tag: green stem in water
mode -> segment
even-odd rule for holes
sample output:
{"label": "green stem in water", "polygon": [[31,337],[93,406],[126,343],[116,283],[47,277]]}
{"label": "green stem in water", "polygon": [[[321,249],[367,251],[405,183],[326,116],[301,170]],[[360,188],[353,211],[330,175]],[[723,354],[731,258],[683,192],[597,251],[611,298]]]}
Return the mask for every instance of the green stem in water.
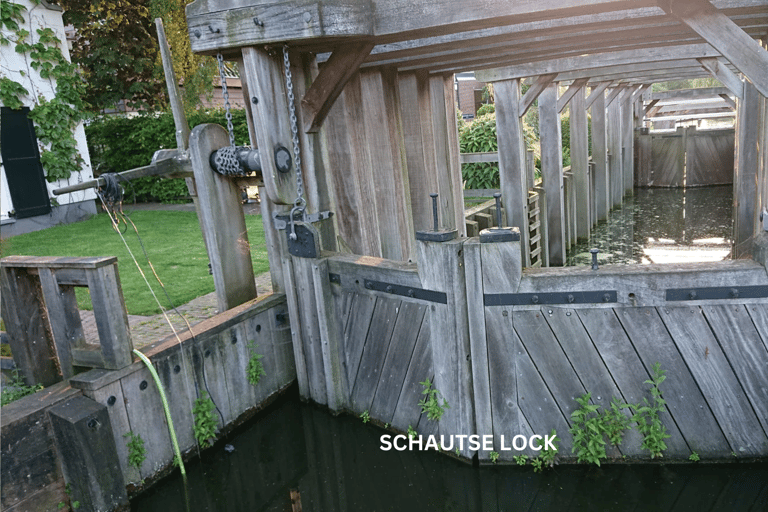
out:
{"label": "green stem in water", "polygon": [[178,460],[182,476],[186,479],[185,467],[181,455],[173,424],[166,396],[158,375],[151,362],[145,355],[134,348],[133,353],[141,359],[147,367],[151,374],[155,382],[159,392],[168,425],[169,432],[177,460]]}

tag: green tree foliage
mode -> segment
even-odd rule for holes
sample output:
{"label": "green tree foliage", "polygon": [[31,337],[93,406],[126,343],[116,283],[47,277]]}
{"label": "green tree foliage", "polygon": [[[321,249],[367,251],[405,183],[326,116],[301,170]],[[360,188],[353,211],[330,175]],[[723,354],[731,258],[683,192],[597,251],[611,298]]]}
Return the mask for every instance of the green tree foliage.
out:
{"label": "green tree foliage", "polygon": [[[99,175],[106,172],[120,172],[149,164],[154,153],[160,149],[176,148],[175,129],[172,115],[168,112],[159,114],[147,114],[134,117],[112,116],[97,118],[86,127],[86,133],[94,174]],[[165,179],[157,177],[148,177],[134,180],[125,185],[127,200],[140,202],[153,201],[174,202],[186,196],[187,190],[183,179]],[[194,111],[188,118],[191,127],[206,123],[226,125],[225,113],[222,109],[208,111],[202,110]],[[236,144],[241,145],[249,144],[247,124],[244,110],[232,110]]]}
{"label": "green tree foliage", "polygon": [[80,65],[86,76],[88,84],[86,100],[95,110],[112,109],[123,99],[130,106],[137,108],[165,108],[167,101],[166,91],[154,20],[157,16],[162,18],[172,54],[176,76],[183,88],[183,100],[188,111],[199,105],[201,94],[210,93],[216,66],[214,59],[191,54],[184,7],[192,0],[60,0],[59,4],[64,8],[64,23],[72,24],[75,29],[71,60]]}

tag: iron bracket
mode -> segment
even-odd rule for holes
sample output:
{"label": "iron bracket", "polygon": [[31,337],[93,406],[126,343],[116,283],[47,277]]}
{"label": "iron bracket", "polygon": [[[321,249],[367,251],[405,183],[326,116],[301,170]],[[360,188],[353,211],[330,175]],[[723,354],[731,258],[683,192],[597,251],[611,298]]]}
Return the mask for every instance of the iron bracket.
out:
{"label": "iron bracket", "polygon": [[[447,304],[447,297],[446,293],[389,283],[365,279],[363,284],[365,289],[380,292],[442,304]],[[329,273],[329,282],[336,284],[341,285],[341,275],[334,273]]]}
{"label": "iron bracket", "polygon": [[666,301],[674,301],[707,300],[768,298],[768,286],[764,285],[758,285],[756,286],[722,287],[688,288],[666,289]]}
{"label": "iron bracket", "polygon": [[484,306],[505,306],[559,304],[582,304],[617,303],[617,291],[607,291],[559,292],[531,293],[512,293],[484,294]]}
{"label": "iron bracket", "polygon": [[[272,212],[273,220],[273,225],[276,230],[285,230],[288,228],[290,220],[290,215],[282,212]],[[313,223],[328,219],[333,216],[333,212],[329,211],[322,211],[311,214],[305,214],[303,218],[297,220],[301,220],[306,223]]]}

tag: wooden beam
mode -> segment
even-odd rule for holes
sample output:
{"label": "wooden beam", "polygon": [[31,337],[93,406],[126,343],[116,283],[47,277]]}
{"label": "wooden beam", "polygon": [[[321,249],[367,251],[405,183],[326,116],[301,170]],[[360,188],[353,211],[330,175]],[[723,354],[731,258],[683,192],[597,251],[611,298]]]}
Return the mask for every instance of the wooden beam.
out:
{"label": "wooden beam", "polygon": [[737,108],[737,104],[736,103],[729,95],[725,94],[721,94],[720,96],[726,104],[730,107],[735,110]]}
{"label": "wooden beam", "polygon": [[656,99],[660,100],[679,99],[712,98],[716,97],[722,94],[730,94],[730,91],[724,87],[716,87],[712,88],[683,89],[670,91],[656,92],[652,93],[650,99],[652,100]]}
{"label": "wooden beam", "polygon": [[347,44],[339,46],[332,54],[330,58],[322,67],[301,102],[303,124],[305,133],[316,133],[320,128],[326,116],[346,84],[375,46],[370,42],[362,42],[355,44]]}
{"label": "wooden beam", "polygon": [[604,103],[607,109],[618,96],[620,94],[625,90],[626,86],[620,85],[615,87],[609,92],[607,97]]}
{"label": "wooden beam", "polygon": [[733,214],[734,224],[734,258],[740,258],[749,257],[752,252],[752,241],[755,234],[755,227],[757,223],[758,203],[759,152],[758,127],[761,121],[760,100],[756,86],[749,82],[745,81],[743,95],[739,103],[736,130],[736,144],[735,151],[736,155],[734,177],[734,210]]}
{"label": "wooden beam", "polygon": [[699,58],[698,61],[706,69],[711,73],[711,75],[725,85],[736,97],[741,98],[743,90],[743,85],[741,79],[726,66],[726,62],[721,58]]}
{"label": "wooden beam", "polygon": [[590,188],[588,141],[588,127],[585,103],[585,87],[581,86],[576,91],[571,102],[570,117],[570,146],[571,168],[574,178],[576,209],[576,239],[589,239],[591,226],[590,217],[590,206],[592,199],[592,192]]}
{"label": "wooden beam", "polygon": [[642,84],[632,95],[630,101],[634,104],[645,92],[651,88],[652,84]]}
{"label": "wooden beam", "polygon": [[706,0],[659,0],[660,7],[682,21],[701,36],[741,71],[755,86],[762,95],[768,97],[768,52],[755,40],[747,34],[727,16]]}
{"label": "wooden beam", "polygon": [[551,84],[556,76],[553,72],[552,74],[548,74],[539,76],[534,83],[525,94],[520,101],[519,112],[520,117],[524,116],[529,108],[544,90],[548,86]]}
{"label": "wooden beam", "polygon": [[612,83],[611,81],[607,81],[598,84],[592,87],[590,94],[586,100],[585,104],[585,108],[589,109],[595,101],[599,96],[604,96],[604,92]]}
{"label": "wooden beam", "polygon": [[172,63],[171,54],[164,29],[163,23],[161,18],[156,18],[155,21],[167,89],[169,102],[171,107],[176,130],[175,134],[178,150],[183,151],[188,148],[190,131],[181,100],[181,96]]}
{"label": "wooden beam", "polygon": [[505,79],[518,78],[540,75],[548,73],[559,73],[572,71],[580,69],[594,69],[612,66],[632,64],[640,62],[661,62],[670,60],[693,59],[704,57],[717,57],[721,54],[708,44],[687,44],[681,45],[648,48],[591,54],[573,57],[542,60],[511,66],[480,71],[476,73],[478,81],[489,82]]}
{"label": "wooden beam", "polygon": [[549,260],[551,266],[562,266],[565,262],[566,240],[563,186],[562,147],[560,117],[557,111],[557,85],[552,84],[544,89],[539,98],[539,118],[541,149],[541,158],[543,185],[546,192],[547,202],[547,213]]}
{"label": "wooden beam", "polygon": [[558,112],[562,113],[562,112],[571,100],[584,85],[589,81],[588,77],[575,80],[558,100]]}
{"label": "wooden beam", "polygon": [[591,104],[592,132],[592,159],[595,164],[594,189],[596,209],[596,216],[599,221],[607,219],[610,208],[610,194],[607,161],[607,148],[605,95],[603,90],[594,90],[590,97],[594,97]]}
{"label": "wooden beam", "polygon": [[530,265],[530,258],[528,222],[528,203],[526,165],[526,150],[520,109],[520,79],[497,82],[494,87],[497,122],[497,132],[499,160],[500,184],[503,204],[507,215],[507,223],[511,226],[520,228],[521,244],[523,256],[524,266]]}
{"label": "wooden beam", "polygon": [[653,99],[655,100],[651,100],[645,108],[644,110],[644,114],[646,117],[650,114],[649,113],[656,105],[660,100],[658,99]]}

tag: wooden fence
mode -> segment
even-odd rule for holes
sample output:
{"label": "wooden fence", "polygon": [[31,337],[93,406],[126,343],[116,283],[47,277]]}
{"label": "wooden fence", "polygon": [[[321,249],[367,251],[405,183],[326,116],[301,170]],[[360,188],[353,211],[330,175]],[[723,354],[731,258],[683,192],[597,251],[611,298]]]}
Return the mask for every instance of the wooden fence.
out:
{"label": "wooden fence", "polygon": [[638,157],[636,179],[636,185],[640,187],[687,187],[726,184],[733,184],[735,129],[699,130],[694,127],[680,127],[674,132],[646,132],[637,136]]}

